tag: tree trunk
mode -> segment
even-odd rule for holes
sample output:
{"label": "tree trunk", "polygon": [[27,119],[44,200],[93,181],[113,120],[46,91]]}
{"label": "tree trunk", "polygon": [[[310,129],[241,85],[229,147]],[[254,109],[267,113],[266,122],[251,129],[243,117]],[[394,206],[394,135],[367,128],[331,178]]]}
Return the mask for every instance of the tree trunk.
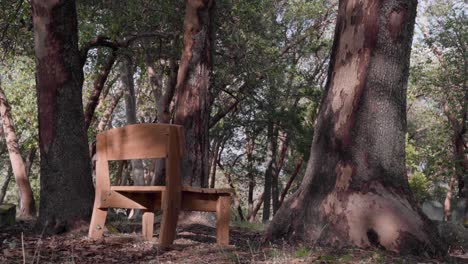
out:
{"label": "tree trunk", "polygon": [[122,90],[120,90],[111,100],[103,115],[102,116],[97,128],[98,132],[101,132],[105,130],[107,125],[108,124],[113,112],[114,111],[123,95],[124,91]]}
{"label": "tree trunk", "polygon": [[[167,76],[166,85],[163,84],[163,75],[158,73],[150,54],[146,54],[145,59],[148,71],[148,75],[156,101],[157,117],[158,123],[170,123],[171,115],[170,107],[174,96],[177,80],[177,65],[172,57],[168,59],[169,76]],[[164,185],[165,177],[164,179],[165,171],[165,159],[156,159],[154,173],[151,180],[151,185]]]}
{"label": "tree trunk", "polygon": [[209,133],[209,122],[211,106],[210,103],[210,79],[212,64],[212,26],[213,0],[187,0],[184,24],[184,46],[178,72],[176,90],[177,98],[175,112],[174,123],[181,125],[185,128],[186,146],[186,154],[182,161],[182,167],[183,183],[187,185],[206,187],[208,186]]}
{"label": "tree trunk", "polygon": [[209,172],[211,169],[210,184],[210,188],[215,188],[216,176],[217,166],[219,159],[221,155],[220,150],[222,143],[223,139],[218,139],[220,140],[215,140],[214,144],[215,146],[212,152],[212,156],[210,160],[211,165],[209,168]]}
{"label": "tree trunk", "polygon": [[255,184],[255,179],[253,159],[253,152],[255,145],[255,138],[247,133],[246,132],[247,138],[246,152],[247,156],[247,178],[249,182],[248,189],[248,210],[247,214],[249,218],[253,215],[254,205],[254,200],[253,200]]}
{"label": "tree trunk", "polygon": [[13,172],[12,171],[12,167],[10,166],[9,165],[8,170],[4,181],[2,184],[0,191],[0,203],[1,205],[4,201],[9,184],[11,180],[11,176]]}
{"label": "tree trunk", "polygon": [[[463,200],[465,205],[464,216],[463,222],[468,225],[468,159],[468,155],[466,149],[466,143],[464,137],[467,130],[466,113],[466,108],[465,111],[462,115],[462,120],[457,119],[457,117],[451,112],[447,102],[445,102],[442,107],[442,109],[449,122],[453,134],[452,137],[453,155],[455,171],[457,176],[458,182],[458,191],[459,197]],[[464,100],[468,100],[465,97]]]}
{"label": "tree trunk", "polygon": [[26,174],[29,179],[30,175],[30,174],[34,160],[36,156],[37,149],[34,145],[33,147],[31,147],[30,151],[29,151],[25,166]]}
{"label": "tree trunk", "polygon": [[301,157],[298,162],[294,171],[287,183],[281,194],[279,202],[279,206],[281,206],[284,201],[285,198],[295,179],[299,173],[303,163],[303,157]]}
{"label": "tree trunk", "polygon": [[90,215],[94,197],[94,191],[92,181],[91,165],[85,128],[82,98],[83,72],[78,44],[78,36],[77,17],[75,1],[55,0],[31,0],[35,40],[36,68],[36,86],[38,98],[39,139],[41,162],[40,192],[41,199],[39,213],[39,223],[60,226],[65,226],[76,220],[87,219]]}
{"label": "tree trunk", "polygon": [[27,219],[35,217],[36,211],[34,198],[30,183],[27,174],[25,163],[22,157],[11,114],[11,109],[7,99],[3,90],[0,85],[0,114],[3,122],[3,130],[13,172],[18,188],[20,200],[20,206],[19,217]]}
{"label": "tree trunk", "polygon": [[281,145],[278,160],[277,158],[275,169],[273,172],[272,183],[272,198],[273,212],[273,216],[275,215],[278,210],[280,206],[280,189],[279,176],[282,169],[284,165],[284,163],[289,146],[289,136],[290,135],[286,134],[283,137],[283,142],[282,140]]}
{"label": "tree trunk", "polygon": [[419,208],[411,194],[407,180],[405,164],[406,93],[412,37],[416,13],[417,1],[391,0],[387,1],[369,0],[340,0],[328,81],[321,105],[305,177],[298,191],[284,202],[266,233],[266,239],[288,238],[302,240],[307,243],[340,247],[344,246],[377,247],[400,253],[420,254],[426,252],[432,255],[445,254],[445,245],[440,241],[435,227]]}
{"label": "tree trunk", "polygon": [[451,220],[451,204],[452,196],[454,188],[456,178],[455,175],[452,175],[449,184],[449,189],[448,189],[444,203],[444,219],[446,222],[450,222]]}
{"label": "tree trunk", "polygon": [[[121,72],[121,77],[122,89],[125,93],[125,98],[126,114],[127,124],[137,124],[137,120],[136,99],[134,83],[133,77],[134,73],[133,68],[133,63],[131,57],[127,56],[122,57]],[[132,176],[135,186],[145,186],[143,160],[131,160]]]}
{"label": "tree trunk", "polygon": [[262,221],[266,222],[270,219],[271,211],[271,203],[273,186],[278,185],[277,178],[274,182],[273,175],[276,168],[276,162],[277,144],[278,132],[273,123],[269,121],[268,128],[268,134],[267,141],[269,142],[268,151],[268,158],[267,156],[268,164],[265,172],[264,195],[264,199]]}
{"label": "tree trunk", "polygon": [[251,223],[255,222],[256,216],[260,210],[261,206],[263,205],[264,199],[264,193],[262,193],[258,199],[258,201],[253,210],[251,215],[248,216],[248,219],[250,223]]}
{"label": "tree trunk", "polygon": [[99,73],[94,82],[93,87],[93,91],[89,99],[85,109],[85,127],[87,131],[90,126],[94,116],[95,111],[99,103],[100,96],[109,75],[113,66],[117,56],[115,51],[113,51],[102,69],[100,69]]}
{"label": "tree trunk", "polygon": [[245,219],[241,204],[234,184],[230,173],[225,173],[225,175],[228,181],[228,183],[231,189],[233,189],[233,197],[234,205],[237,210],[239,217],[240,221],[245,221]]}

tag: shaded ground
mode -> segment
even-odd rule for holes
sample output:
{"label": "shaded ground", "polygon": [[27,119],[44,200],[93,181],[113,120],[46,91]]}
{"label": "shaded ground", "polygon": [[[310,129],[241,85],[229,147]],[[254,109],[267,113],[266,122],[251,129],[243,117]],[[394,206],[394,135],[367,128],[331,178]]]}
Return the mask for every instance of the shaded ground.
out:
{"label": "shaded ground", "polygon": [[457,257],[452,256],[445,259],[431,259],[413,256],[399,257],[387,252],[355,249],[336,250],[323,248],[310,249],[302,246],[292,247],[285,244],[281,245],[261,245],[261,233],[249,227],[231,227],[231,246],[227,248],[218,248],[215,243],[215,229],[208,226],[197,224],[184,225],[179,228],[177,238],[173,247],[165,252],[157,248],[157,234],[159,226],[155,227],[155,238],[151,242],[143,241],[139,238],[140,226],[126,222],[117,222],[108,226],[108,231],[102,240],[94,242],[87,239],[87,225],[68,233],[47,237],[33,231],[31,223],[19,223],[12,227],[0,227],[0,263],[34,263],[169,263],[317,263],[468,263],[468,259],[463,259],[463,252],[459,250],[453,252]]}

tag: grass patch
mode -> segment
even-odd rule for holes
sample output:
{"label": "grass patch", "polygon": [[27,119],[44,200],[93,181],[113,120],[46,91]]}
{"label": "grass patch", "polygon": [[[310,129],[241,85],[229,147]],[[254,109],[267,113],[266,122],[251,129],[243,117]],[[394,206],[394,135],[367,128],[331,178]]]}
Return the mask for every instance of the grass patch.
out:
{"label": "grass patch", "polygon": [[307,258],[310,254],[311,253],[309,248],[303,246],[299,247],[294,253],[294,256],[297,258]]}

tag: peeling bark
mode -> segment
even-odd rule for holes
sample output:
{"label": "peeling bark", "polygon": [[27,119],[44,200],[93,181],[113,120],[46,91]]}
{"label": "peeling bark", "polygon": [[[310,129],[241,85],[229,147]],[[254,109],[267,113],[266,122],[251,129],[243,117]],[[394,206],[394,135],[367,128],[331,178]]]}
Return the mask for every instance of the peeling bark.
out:
{"label": "peeling bark", "polygon": [[36,86],[38,98],[39,139],[41,162],[41,200],[39,212],[39,223],[51,226],[66,226],[77,220],[87,220],[90,215],[94,197],[94,191],[92,181],[91,165],[85,128],[82,98],[83,73],[80,53],[78,47],[78,31],[76,7],[75,1],[55,0],[31,0],[34,32],[36,63]]}
{"label": "peeling bark", "polygon": [[187,152],[182,161],[182,173],[183,183],[187,185],[204,187],[208,187],[209,131],[209,120],[211,107],[210,102],[210,83],[212,63],[212,17],[214,0],[187,0],[186,5],[184,25],[184,47],[177,77],[176,91],[177,95],[177,100],[175,110],[174,123],[181,125],[185,128],[186,146]]}
{"label": "peeling bark", "polygon": [[416,13],[417,1],[340,0],[328,79],[318,118],[311,148],[311,155],[303,181],[300,187],[281,207],[267,231],[265,238],[269,240],[284,238],[301,240],[307,243],[339,247],[354,246],[363,248],[376,247],[400,253],[442,255],[446,253],[446,248],[439,238],[435,227],[421,211],[411,194],[407,180],[405,164],[406,92],[412,38]]}
{"label": "peeling bark", "polygon": [[13,172],[18,188],[20,200],[20,206],[19,217],[27,219],[35,217],[36,211],[35,202],[24,160],[22,158],[18,141],[11,114],[11,109],[7,99],[3,90],[0,85],[0,114],[2,118],[3,130]]}

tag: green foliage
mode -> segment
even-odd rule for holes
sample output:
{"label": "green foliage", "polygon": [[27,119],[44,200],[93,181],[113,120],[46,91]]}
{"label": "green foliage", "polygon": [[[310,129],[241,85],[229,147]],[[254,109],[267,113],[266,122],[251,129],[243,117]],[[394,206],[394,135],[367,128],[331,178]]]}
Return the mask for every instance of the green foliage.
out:
{"label": "green foliage", "polygon": [[418,202],[422,204],[425,200],[429,198],[429,188],[430,182],[422,172],[417,171],[410,175],[409,178],[409,185],[412,191]]}

